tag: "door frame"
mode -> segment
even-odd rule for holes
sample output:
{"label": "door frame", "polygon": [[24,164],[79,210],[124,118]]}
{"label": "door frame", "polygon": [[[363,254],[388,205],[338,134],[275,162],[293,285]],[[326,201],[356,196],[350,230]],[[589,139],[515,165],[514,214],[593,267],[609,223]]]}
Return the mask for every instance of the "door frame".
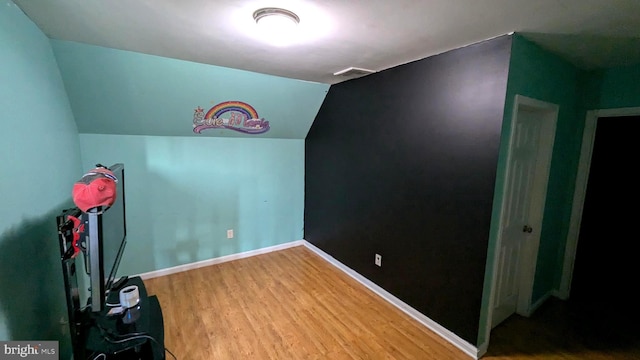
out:
{"label": "door frame", "polygon": [[587,185],[590,168],[598,118],[605,117],[630,116],[640,115],[640,107],[628,107],[626,108],[619,108],[592,110],[587,111],[584,128],[578,168],[576,176],[575,186],[570,220],[565,249],[561,281],[558,292],[558,297],[565,300],[569,298],[575,262],[575,258],[577,249]]}
{"label": "door frame", "polygon": [[[515,95],[511,119],[504,179],[505,179],[503,188],[497,238],[493,249],[494,255],[492,267],[492,275],[490,295],[486,325],[487,337],[486,343],[488,346],[493,319],[493,309],[496,296],[498,267],[500,263],[499,253],[502,242],[502,231],[506,209],[507,183],[507,179],[510,175],[511,169],[512,148],[515,134],[514,127],[520,107],[528,107],[549,112],[551,115],[547,119],[551,123],[546,129],[546,135],[553,135],[546,138],[550,140],[547,153],[542,155],[548,158],[545,164],[547,174],[550,168],[553,151],[559,107],[558,105],[546,102],[520,95]],[[536,236],[532,236],[527,247],[535,250],[533,254],[525,259],[526,266],[521,267],[525,270],[520,273],[518,303],[516,312],[524,315],[529,316],[532,311],[531,299],[538,249],[540,237],[540,231]],[[542,192],[546,198],[547,181]],[[541,201],[541,211],[544,211],[544,201]],[[540,217],[542,222],[542,213]]]}

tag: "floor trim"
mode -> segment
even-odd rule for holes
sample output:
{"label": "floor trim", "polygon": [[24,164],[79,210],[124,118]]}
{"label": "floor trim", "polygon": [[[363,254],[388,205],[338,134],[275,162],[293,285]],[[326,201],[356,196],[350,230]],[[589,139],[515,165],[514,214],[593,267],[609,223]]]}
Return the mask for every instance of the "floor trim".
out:
{"label": "floor trim", "polygon": [[303,243],[306,247],[345,273],[371,290],[379,296],[428,328],[447,341],[461,350],[474,359],[478,359],[478,349],[474,346],[447,329],[410,306],[371,281],[345,265],[312,244],[305,240]]}
{"label": "floor trim", "polygon": [[213,265],[258,255],[289,248],[302,245],[307,242],[304,240],[298,240],[290,242],[263,248],[248,251],[200,261],[176,266],[144,273],[138,274],[143,280],[177,273],[190,270]]}
{"label": "floor trim", "polygon": [[297,240],[291,242],[244,252],[177,266],[144,273],[136,275],[144,280],[213,265],[285,249],[303,245],[310,250],[372,291],[376,294],[408,315],[447,341],[461,350],[473,359],[479,359],[479,354],[478,349],[474,346],[447,329],[410,306],[371,281],[337,260],[312,244],[304,240]]}

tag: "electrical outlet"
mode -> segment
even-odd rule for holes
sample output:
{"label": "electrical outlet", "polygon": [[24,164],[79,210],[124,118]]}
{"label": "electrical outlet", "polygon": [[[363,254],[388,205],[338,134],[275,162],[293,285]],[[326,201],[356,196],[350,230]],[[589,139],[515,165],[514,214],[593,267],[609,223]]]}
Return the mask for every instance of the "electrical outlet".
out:
{"label": "electrical outlet", "polygon": [[227,238],[230,239],[234,237],[234,230],[232,229],[228,229],[227,232]]}
{"label": "electrical outlet", "polygon": [[376,265],[380,267],[382,266],[382,256],[379,254],[375,254],[375,261],[374,259],[375,265]]}

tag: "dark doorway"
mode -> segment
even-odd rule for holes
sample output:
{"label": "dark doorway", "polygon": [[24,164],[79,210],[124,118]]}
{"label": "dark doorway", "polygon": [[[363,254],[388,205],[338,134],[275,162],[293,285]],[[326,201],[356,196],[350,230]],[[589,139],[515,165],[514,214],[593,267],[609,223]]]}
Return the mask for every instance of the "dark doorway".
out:
{"label": "dark doorway", "polygon": [[634,177],[638,158],[640,137],[636,129],[640,128],[640,116],[598,118],[587,187],[584,204],[569,302],[551,297],[529,319],[516,314],[491,331],[491,343],[485,358],[523,359],[531,358],[532,354],[554,354],[567,360],[598,359],[640,359],[640,313],[637,309],[640,299],[635,295],[640,265],[640,259],[635,252],[637,237],[635,233],[637,206],[640,190]]}
{"label": "dark doorway", "polygon": [[638,332],[637,322],[640,317],[637,310],[638,298],[635,294],[637,285],[640,266],[636,252],[638,235],[635,229],[640,223],[637,209],[640,191],[634,172],[638,165],[640,116],[627,116],[623,117],[610,117],[598,119],[584,204],[572,283],[570,301],[576,316],[589,323],[590,327],[602,328],[602,336],[611,336],[618,339],[621,333]]}

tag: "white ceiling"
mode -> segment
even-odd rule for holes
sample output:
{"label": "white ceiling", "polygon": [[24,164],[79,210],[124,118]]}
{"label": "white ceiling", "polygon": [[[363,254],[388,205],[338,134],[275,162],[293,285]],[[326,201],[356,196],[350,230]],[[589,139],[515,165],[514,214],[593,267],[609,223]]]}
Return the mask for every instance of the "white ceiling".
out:
{"label": "white ceiling", "polygon": [[[311,81],[332,84],[350,79],[332,74],[348,67],[357,67],[378,71],[515,31],[562,55],[582,68],[605,67],[640,63],[640,0],[314,0],[13,0],[50,38],[78,42]],[[257,8],[268,7],[284,7],[295,12],[300,18],[298,43],[285,47],[275,47],[258,39],[252,15]]]}

